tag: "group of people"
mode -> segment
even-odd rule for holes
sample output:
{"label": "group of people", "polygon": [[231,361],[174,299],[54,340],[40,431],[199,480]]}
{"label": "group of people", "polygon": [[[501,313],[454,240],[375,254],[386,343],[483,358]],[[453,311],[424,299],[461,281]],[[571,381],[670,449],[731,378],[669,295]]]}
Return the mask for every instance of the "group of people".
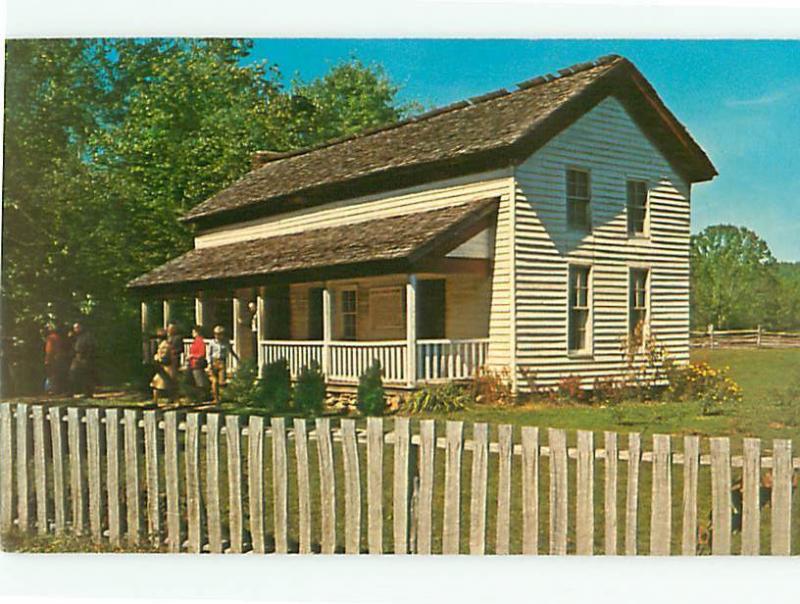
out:
{"label": "group of people", "polygon": [[54,395],[80,395],[91,398],[94,394],[96,383],[96,346],[94,338],[81,322],[75,322],[69,330],[52,324],[47,326],[45,344],[45,392]]}
{"label": "group of people", "polygon": [[[186,362],[186,379],[198,400],[205,400],[210,387],[212,401],[217,405],[220,401],[221,389],[225,385],[227,376],[227,364],[229,356],[237,358],[226,337],[224,327],[217,325],[213,331],[214,339],[209,342],[207,351],[202,326],[196,324],[192,330],[192,341],[189,347]],[[161,329],[157,332],[158,344],[154,358],[155,373],[150,383],[152,390],[154,403],[158,404],[163,397],[170,402],[174,401],[178,394],[181,372],[181,357],[183,350],[183,340],[176,324],[170,323],[166,329]]]}

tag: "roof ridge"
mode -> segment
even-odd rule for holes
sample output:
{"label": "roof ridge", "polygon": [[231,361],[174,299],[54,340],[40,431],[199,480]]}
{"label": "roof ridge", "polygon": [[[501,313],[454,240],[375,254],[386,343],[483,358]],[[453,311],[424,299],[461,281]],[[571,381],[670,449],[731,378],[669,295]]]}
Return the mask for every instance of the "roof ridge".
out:
{"label": "roof ridge", "polygon": [[257,170],[276,161],[290,158],[337,145],[348,141],[366,137],[381,132],[392,130],[408,124],[429,119],[447,113],[494,100],[503,96],[507,96],[558,80],[573,76],[593,68],[611,64],[624,59],[621,55],[613,54],[607,54],[593,60],[575,64],[558,70],[554,73],[548,73],[517,83],[515,91],[501,88],[435,108],[428,111],[380,126],[369,128],[353,134],[337,137],[319,144],[294,150],[282,152],[273,152],[265,150],[258,150],[254,153],[262,153],[266,152],[275,153],[274,158],[255,169]]}

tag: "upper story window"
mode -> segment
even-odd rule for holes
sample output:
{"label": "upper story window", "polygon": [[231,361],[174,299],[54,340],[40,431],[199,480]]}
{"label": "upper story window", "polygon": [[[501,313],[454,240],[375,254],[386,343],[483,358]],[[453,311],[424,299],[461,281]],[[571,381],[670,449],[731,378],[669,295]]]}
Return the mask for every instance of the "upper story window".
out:
{"label": "upper story window", "polygon": [[566,176],[567,204],[567,220],[568,228],[574,230],[591,231],[590,184],[590,177],[589,172],[581,170],[571,169],[567,169]]}
{"label": "upper story window", "polygon": [[627,183],[627,204],[628,236],[645,236],[648,208],[648,187],[646,181],[630,180]]}
{"label": "upper story window", "polygon": [[569,267],[569,304],[568,347],[570,352],[585,352],[589,349],[590,299],[589,289],[590,267],[573,265]]}
{"label": "upper story window", "polygon": [[631,344],[637,345],[641,345],[644,340],[646,327],[648,319],[648,285],[649,271],[646,269],[630,269],[629,292],[629,340]]}
{"label": "upper story window", "polygon": [[340,292],[340,314],[341,336],[343,340],[355,340],[357,336],[357,289],[347,289]]}

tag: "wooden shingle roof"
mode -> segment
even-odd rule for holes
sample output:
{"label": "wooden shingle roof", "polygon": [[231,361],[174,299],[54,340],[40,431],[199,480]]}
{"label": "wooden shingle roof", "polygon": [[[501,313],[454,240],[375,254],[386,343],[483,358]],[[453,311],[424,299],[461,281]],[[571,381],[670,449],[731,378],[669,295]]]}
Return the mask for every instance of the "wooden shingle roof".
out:
{"label": "wooden shingle roof", "polygon": [[333,227],[329,227],[217,246],[194,249],[131,281],[127,287],[135,289],[174,289],[178,286],[212,285],[268,276],[274,279],[302,276],[306,278],[316,270],[324,268],[328,276],[354,268],[358,275],[371,268],[383,272],[406,272],[417,262],[432,256],[446,253],[489,224],[497,209],[497,198],[489,198],[443,208]]}
{"label": "wooden shingle roof", "polygon": [[427,182],[461,174],[507,166],[521,161],[607,96],[612,95],[620,100],[654,143],[687,179],[694,182],[713,178],[716,171],[707,156],[660,99],[653,88],[629,60],[614,55],[520,83],[516,91],[501,90],[464,101],[384,127],[306,150],[281,154],[271,154],[268,161],[187,213],[183,220],[197,223],[202,228],[279,213],[338,199]]}

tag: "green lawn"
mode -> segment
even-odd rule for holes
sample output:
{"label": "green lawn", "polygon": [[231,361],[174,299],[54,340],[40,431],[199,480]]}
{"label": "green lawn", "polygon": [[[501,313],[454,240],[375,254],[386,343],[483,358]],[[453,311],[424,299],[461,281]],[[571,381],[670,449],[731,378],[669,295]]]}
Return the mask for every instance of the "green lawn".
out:
{"label": "green lawn", "polygon": [[[504,407],[476,406],[461,412],[447,415],[447,419],[456,419],[598,431],[641,432],[646,435],[654,433],[744,436],[755,436],[767,439],[800,437],[800,350],[759,349],[755,350],[698,350],[691,355],[694,361],[705,361],[716,367],[730,367],[730,376],[743,388],[743,402],[726,409],[719,415],[701,415],[699,403],[678,402],[625,403],[609,406],[595,404],[533,403]],[[445,416],[431,416],[441,420]]]}

